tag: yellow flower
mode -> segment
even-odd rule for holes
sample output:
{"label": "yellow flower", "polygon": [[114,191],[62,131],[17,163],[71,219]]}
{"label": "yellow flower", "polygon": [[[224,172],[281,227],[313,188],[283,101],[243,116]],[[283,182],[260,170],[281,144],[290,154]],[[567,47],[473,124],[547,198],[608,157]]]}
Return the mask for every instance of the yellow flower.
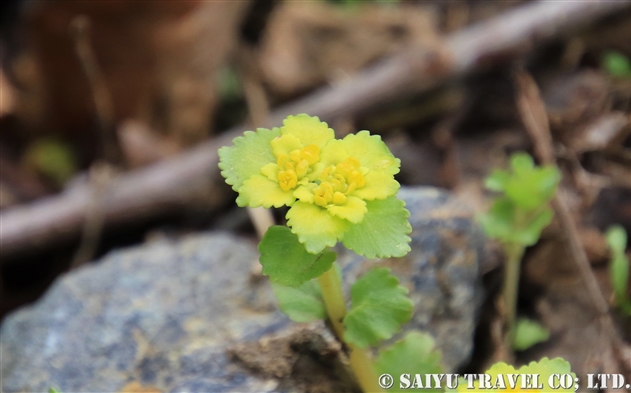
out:
{"label": "yellow flower", "polygon": [[321,151],[320,161],[315,167],[309,183],[299,185],[293,195],[299,199],[287,213],[288,225],[304,244],[309,252],[317,253],[327,246],[333,246],[342,239],[352,224],[358,224],[362,222],[369,209],[368,201],[383,200],[396,194],[400,186],[393,176],[399,171],[400,161],[392,155],[379,136],[371,136],[368,131],[362,131],[357,134],[348,135],[342,140],[330,140]]}
{"label": "yellow flower", "polygon": [[270,130],[258,129],[256,133],[246,132],[244,137],[236,138],[232,147],[223,147],[219,151],[222,174],[238,193],[237,204],[241,206],[257,207],[262,206],[267,208],[293,204],[296,199],[293,194],[297,186],[307,184],[309,175],[313,172],[313,167],[319,160],[320,151],[327,142],[334,139],[334,131],[317,118],[302,114],[286,118],[282,127]]}
{"label": "yellow flower", "polygon": [[[395,197],[400,186],[393,176],[399,172],[400,160],[394,157],[379,136],[371,136],[368,131],[362,131],[355,135],[348,135],[342,140],[334,139],[334,131],[316,117],[302,114],[286,118],[282,127],[270,130],[258,129],[234,140],[234,146],[221,148],[219,152],[222,175],[238,194],[237,205],[253,207],[290,206],[287,216],[289,226],[310,253],[316,254],[342,240],[347,247],[365,256],[401,256],[409,250],[407,233],[411,231],[407,218],[409,214],[401,201]],[[382,219],[396,224],[386,223],[397,234],[393,237],[380,241],[379,234]]]}

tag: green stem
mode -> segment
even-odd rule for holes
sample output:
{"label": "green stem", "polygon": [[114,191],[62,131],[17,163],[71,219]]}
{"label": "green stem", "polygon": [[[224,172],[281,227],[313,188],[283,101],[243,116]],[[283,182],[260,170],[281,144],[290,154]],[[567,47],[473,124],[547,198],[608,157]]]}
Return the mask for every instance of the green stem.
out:
{"label": "green stem", "polygon": [[367,349],[362,349],[351,345],[350,360],[350,365],[363,391],[367,393],[370,392],[383,392],[384,390],[378,385],[378,376],[374,369],[373,364]]}
{"label": "green stem", "polygon": [[[343,320],[347,311],[341,284],[341,279],[334,265],[332,268],[318,277],[318,281],[322,289],[322,294],[329,318],[333,326],[335,333],[339,340],[343,342],[344,328]],[[375,371],[368,350],[359,348],[349,344],[350,350],[350,366],[364,392],[383,392],[378,383],[378,377]]]}
{"label": "green stem", "polygon": [[503,297],[505,313],[506,341],[509,347],[512,347],[514,337],[517,301],[519,281],[521,259],[525,248],[521,244],[515,243],[508,243],[505,247],[507,258],[505,269],[503,292]]}
{"label": "green stem", "polygon": [[317,278],[322,290],[322,294],[329,318],[333,326],[335,332],[339,340],[343,341],[344,326],[342,322],[343,319],[346,314],[346,306],[341,285],[341,280],[334,266]]}

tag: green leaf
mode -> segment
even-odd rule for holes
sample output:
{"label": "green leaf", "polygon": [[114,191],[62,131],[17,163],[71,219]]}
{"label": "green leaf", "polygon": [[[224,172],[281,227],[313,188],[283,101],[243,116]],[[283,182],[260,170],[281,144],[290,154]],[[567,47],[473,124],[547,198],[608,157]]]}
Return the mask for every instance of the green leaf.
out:
{"label": "green leaf", "polygon": [[510,174],[506,171],[495,169],[490,176],[485,179],[485,188],[494,191],[502,191],[505,189],[506,185],[510,178]]}
{"label": "green leaf", "polygon": [[328,247],[333,247],[344,235],[350,225],[348,221],[332,215],[325,209],[313,204],[296,201],[288,211],[286,215],[287,221],[287,225],[291,227],[292,232],[295,233],[308,252],[316,254]]}
{"label": "green leaf", "polygon": [[[530,246],[536,244],[540,237],[542,230],[549,225],[553,217],[553,212],[551,208],[547,207],[539,211],[525,212],[519,210],[509,198],[502,197],[495,200],[489,212],[480,216],[480,222],[486,235],[490,238],[497,239],[506,243],[517,243],[526,246]],[[520,221],[519,223],[517,217],[520,214]]]}
{"label": "green leaf", "polygon": [[550,336],[550,331],[537,322],[526,318],[519,318],[516,323],[515,333],[513,343],[513,349],[520,351],[526,350],[536,344],[547,341]]}
{"label": "green leaf", "polygon": [[279,302],[280,309],[294,322],[308,322],[316,320],[322,320],[326,318],[326,312],[322,297],[320,285],[315,280],[310,280],[296,288],[280,285],[281,284],[272,283],[273,290]]}
{"label": "green leaf", "polygon": [[344,336],[344,341],[362,348],[377,344],[381,341],[392,337],[404,323],[408,322],[412,315],[413,309],[413,303],[406,295],[408,291],[405,287],[400,286],[397,278],[390,274],[390,270],[386,268],[376,268],[371,270],[354,283],[351,290],[352,307],[343,320],[346,330]]}
{"label": "green leaf", "polygon": [[226,179],[226,183],[232,186],[233,190],[238,192],[245,180],[256,174],[261,174],[261,169],[264,165],[277,162],[270,144],[275,137],[280,136],[280,132],[278,128],[269,129],[259,128],[256,132],[246,131],[243,136],[238,137],[233,140],[233,146],[225,146],[219,149],[219,166],[222,176]]}
{"label": "green leaf", "polygon": [[61,393],[60,391],[52,387],[49,388],[49,393]]}
{"label": "green leaf", "polygon": [[[410,374],[410,386],[414,381],[413,379],[415,374],[443,374],[441,362],[442,354],[436,347],[433,339],[430,335],[415,331],[407,333],[405,337],[388,348],[381,351],[378,358],[375,362],[375,368],[378,374],[391,374],[397,382],[401,374]],[[407,392],[409,390],[400,390],[398,382],[387,392]],[[436,389],[423,389],[424,392],[439,392],[442,390]]]}
{"label": "green leaf", "polygon": [[629,260],[625,254],[627,239],[626,231],[621,226],[617,225],[608,229],[606,236],[607,242],[611,250],[610,277],[612,284],[617,305],[622,309],[624,313],[631,315],[631,300],[628,294],[628,285],[630,265]]}
{"label": "green leaf", "polygon": [[536,244],[540,237],[542,230],[549,225],[552,220],[554,214],[552,208],[547,207],[540,212],[527,216],[528,221],[523,229],[515,229],[512,237],[514,241],[525,246],[530,246]]}
{"label": "green leaf", "polygon": [[58,185],[62,185],[74,175],[77,171],[76,157],[73,151],[66,143],[53,139],[44,138],[36,141],[27,148],[24,159],[27,165],[35,169],[52,180]]}
{"label": "green leaf", "polygon": [[490,238],[496,239],[507,242],[511,240],[510,236],[513,230],[514,223],[515,209],[513,203],[507,197],[500,197],[494,201],[489,212],[480,216],[480,222],[486,235]]}
{"label": "green leaf", "polygon": [[218,95],[224,100],[234,101],[243,97],[243,88],[236,70],[234,67],[223,67],[216,73],[215,84]]}
{"label": "green leaf", "polygon": [[606,53],[603,57],[603,65],[604,67],[610,75],[618,77],[624,77],[631,76],[631,61],[625,56],[619,52],[611,51]]}
{"label": "green leaf", "polygon": [[408,235],[412,230],[408,220],[410,214],[405,207],[405,202],[393,196],[383,200],[367,201],[367,212],[361,222],[350,226],[349,230],[344,234],[342,241],[345,246],[358,254],[371,259],[377,257],[381,258],[396,257],[402,257],[410,251],[409,243],[411,239]]}
{"label": "green leaf", "polygon": [[627,241],[627,236],[626,232],[622,226],[618,225],[614,225],[607,230],[606,236],[606,240],[608,245],[613,252],[619,253],[623,253],[626,247]]}
{"label": "green leaf", "polygon": [[518,174],[530,172],[534,167],[534,161],[530,155],[524,152],[518,152],[511,155],[510,161],[511,167],[514,173]]}
{"label": "green leaf", "polygon": [[272,282],[291,287],[297,287],[329,270],[337,255],[330,251],[325,251],[319,254],[311,254],[306,251],[304,245],[299,242],[297,236],[288,228],[284,226],[273,226],[268,229],[259,245],[259,250],[261,254],[260,261],[263,267],[262,273],[269,276]]}
{"label": "green leaf", "polygon": [[527,210],[533,210],[540,207],[550,201],[555,194],[560,175],[556,167],[546,166],[547,167],[535,168],[530,171],[517,173],[510,178],[506,185],[505,190],[507,196],[518,206]]}

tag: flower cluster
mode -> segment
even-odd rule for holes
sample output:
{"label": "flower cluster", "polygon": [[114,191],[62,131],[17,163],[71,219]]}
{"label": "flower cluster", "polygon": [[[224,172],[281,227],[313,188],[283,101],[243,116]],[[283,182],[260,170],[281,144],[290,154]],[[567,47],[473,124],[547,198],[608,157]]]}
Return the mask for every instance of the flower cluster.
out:
{"label": "flower cluster", "polygon": [[[340,241],[358,253],[371,257],[378,256],[402,256],[409,250],[407,235],[411,229],[407,220],[409,214],[404,207],[404,203],[395,197],[400,186],[393,176],[399,172],[400,160],[394,157],[379,136],[372,135],[367,131],[349,135],[341,140],[335,138],[334,131],[316,117],[302,114],[286,118],[281,128],[267,129],[258,129],[234,140],[234,145],[219,149],[220,162],[219,166],[226,181],[239,194],[237,201],[239,206],[260,207],[271,207],[290,206],[287,216],[289,226],[310,253],[316,254]],[[378,239],[383,229],[390,232],[385,234],[391,244],[386,245]],[[391,221],[381,226],[382,219]]]}

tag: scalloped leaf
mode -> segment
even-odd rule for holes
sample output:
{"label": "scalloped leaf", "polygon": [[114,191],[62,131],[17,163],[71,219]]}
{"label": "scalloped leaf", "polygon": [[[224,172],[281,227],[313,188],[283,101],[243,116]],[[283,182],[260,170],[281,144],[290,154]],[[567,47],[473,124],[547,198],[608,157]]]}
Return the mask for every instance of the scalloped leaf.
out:
{"label": "scalloped leaf", "polygon": [[381,258],[400,257],[405,255],[411,250],[409,245],[412,228],[408,220],[410,213],[405,207],[405,202],[393,196],[383,200],[367,201],[367,212],[361,222],[350,226],[349,230],[344,235],[342,241],[345,246],[358,254],[371,259],[377,257]]}
{"label": "scalloped leaf", "polygon": [[391,338],[400,329],[402,325],[410,320],[413,312],[413,302],[406,296],[408,289],[399,285],[399,280],[391,274],[388,268],[376,268],[371,270],[354,283],[351,290],[352,307],[343,320],[346,330],[344,334],[344,341],[362,348],[372,345],[377,345],[380,341]]}
{"label": "scalloped leaf", "polygon": [[618,77],[631,77],[631,61],[625,56],[621,53],[616,51],[609,51],[604,54],[602,61],[602,65],[611,76]]}
{"label": "scalloped leaf", "polygon": [[272,287],[275,295],[278,300],[280,309],[294,322],[309,322],[317,320],[322,320],[326,318],[326,312],[322,297],[320,285],[314,280],[310,280],[296,288],[281,285],[276,283],[272,283]]}
{"label": "scalloped leaf", "polygon": [[[404,338],[385,349],[380,351],[378,359],[375,362],[375,368],[378,374],[390,374],[397,380],[401,374],[410,374],[410,386],[414,383],[413,379],[415,374],[443,374],[442,364],[441,366],[442,353],[435,345],[433,338],[429,334],[413,331],[406,334]],[[397,382],[387,392],[406,392],[413,389],[401,390]],[[441,389],[430,389],[424,388],[423,392],[441,392]]]}
{"label": "scalloped leaf", "polygon": [[514,235],[514,240],[523,245],[528,246],[536,244],[539,239],[543,229],[549,225],[554,215],[553,211],[549,206],[544,209],[529,217],[529,221],[525,227],[520,230],[514,230],[513,237]]}
{"label": "scalloped leaf", "polygon": [[484,184],[487,189],[494,191],[503,191],[510,178],[510,174],[503,170],[495,169],[490,176],[487,177]]}
{"label": "scalloped leaf", "polygon": [[525,172],[515,173],[508,181],[505,186],[505,193],[516,205],[524,209],[530,210],[535,209],[545,204],[551,200],[555,194],[560,177],[560,173],[556,167],[546,166],[545,167],[535,168]]}
{"label": "scalloped leaf", "polygon": [[262,273],[269,276],[272,282],[291,287],[298,287],[310,280],[319,276],[329,269],[336,258],[336,253],[329,251],[324,251],[318,254],[311,254],[306,251],[304,245],[300,243],[297,236],[288,228],[284,226],[271,226],[264,235],[258,247],[261,254],[260,261],[263,267]]}
{"label": "scalloped leaf", "polygon": [[538,241],[543,229],[549,225],[553,217],[553,212],[551,208],[547,207],[539,211],[523,212],[522,217],[521,228],[517,226],[516,218],[519,208],[509,198],[501,197],[495,200],[489,212],[480,216],[479,220],[487,236],[505,242],[517,243],[526,246],[534,245]]}
{"label": "scalloped leaf", "polygon": [[333,247],[344,235],[351,224],[346,220],[332,215],[325,209],[313,204],[296,201],[286,214],[287,221],[287,225],[291,227],[291,231],[296,234],[306,250],[313,254],[319,253],[327,247]]}
{"label": "scalloped leaf", "polygon": [[225,146],[219,149],[219,166],[222,176],[226,179],[226,183],[232,186],[233,190],[238,192],[245,180],[256,174],[261,174],[261,169],[264,165],[277,162],[270,143],[276,137],[281,134],[278,128],[269,129],[259,128],[256,132],[246,131],[243,136],[235,138],[232,146]]}
{"label": "scalloped leaf", "polygon": [[[505,382],[507,388],[501,389],[492,389],[493,392],[501,393],[508,392],[524,392],[521,388],[521,376],[516,381],[516,385],[514,388],[510,386],[507,376],[510,374],[535,374],[539,375],[538,379],[540,384],[546,386],[552,374],[570,374],[574,380],[577,375],[571,371],[571,364],[562,358],[558,358],[550,359],[545,357],[538,362],[532,362],[517,369],[503,362],[496,363],[489,369],[485,371],[485,374],[490,374],[494,382],[500,375]],[[473,380],[473,388],[468,387],[468,383],[464,378],[460,378],[458,386],[456,391],[460,393],[482,391],[488,392],[490,389],[481,389],[479,380]],[[573,386],[567,389],[559,389],[553,391],[557,392],[574,392]]]}

